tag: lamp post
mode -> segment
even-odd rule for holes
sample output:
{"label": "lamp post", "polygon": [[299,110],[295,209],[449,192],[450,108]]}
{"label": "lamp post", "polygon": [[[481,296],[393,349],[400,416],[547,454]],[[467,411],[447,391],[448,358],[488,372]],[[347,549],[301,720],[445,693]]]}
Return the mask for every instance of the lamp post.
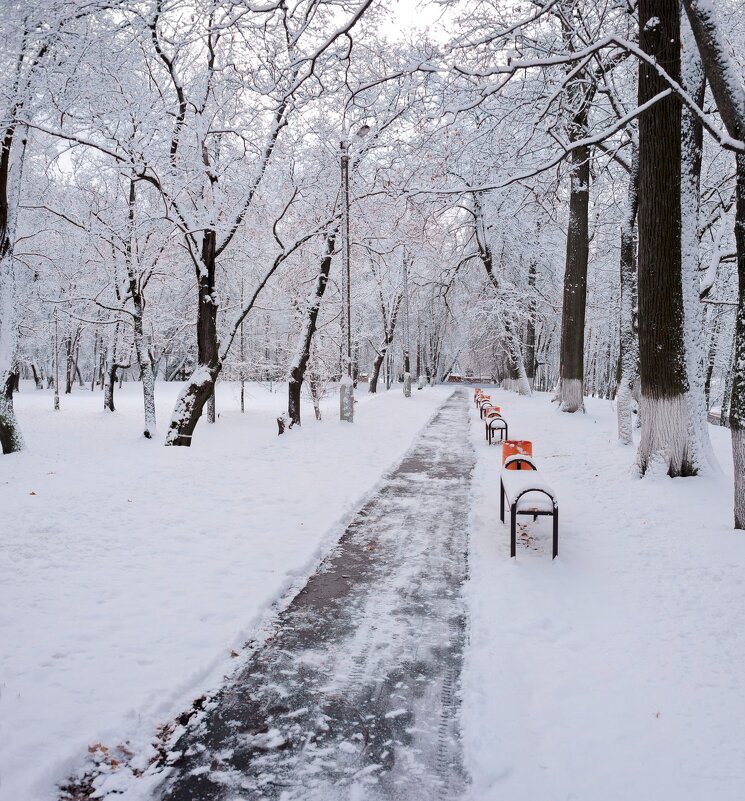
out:
{"label": "lamp post", "polygon": [[[340,385],[340,420],[352,423],[354,419],[354,395],[351,322],[351,267],[350,210],[349,175],[349,140],[345,135],[340,142],[341,203],[342,275],[342,316],[344,367]],[[362,125],[354,136],[361,139],[370,131],[369,125]]]}

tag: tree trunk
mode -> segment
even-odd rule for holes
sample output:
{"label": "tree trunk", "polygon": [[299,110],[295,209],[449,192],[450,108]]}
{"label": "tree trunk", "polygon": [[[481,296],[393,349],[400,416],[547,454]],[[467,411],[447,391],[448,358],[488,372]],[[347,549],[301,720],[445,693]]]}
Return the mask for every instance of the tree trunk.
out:
{"label": "tree trunk", "polygon": [[143,434],[148,439],[152,438],[156,425],[155,397],[155,376],[144,327],[145,300],[142,287],[134,263],[134,250],[133,245],[136,199],[136,182],[130,179],[128,206],[129,235],[125,244],[125,260],[130,294],[133,302],[133,340],[136,358],[140,370],[143,394],[145,424]]}
{"label": "tree trunk", "polygon": [[117,322],[114,327],[114,331],[112,339],[108,347],[104,372],[104,410],[115,412],[114,396],[115,386],[117,378],[118,360],[118,347],[120,323]]}
{"label": "tree trunk", "polygon": [[632,162],[632,169],[629,179],[628,194],[626,211],[621,230],[620,267],[621,306],[620,313],[620,375],[618,383],[617,401],[618,437],[622,444],[630,446],[633,442],[633,418],[632,411],[633,389],[639,373],[638,322],[636,314],[637,300],[637,267],[635,230],[638,205],[638,154],[634,152]]}
{"label": "tree trunk", "polygon": [[[729,416],[732,444],[735,482],[734,503],[734,520],[736,529],[745,529],[745,154],[736,154],[737,172],[736,225],[735,229],[738,273],[738,303],[735,329],[733,377]],[[740,130],[740,136],[745,133],[745,124]]]}
{"label": "tree trunk", "polygon": [[525,367],[526,377],[530,387],[531,391],[534,387],[535,379],[536,355],[536,303],[535,299],[536,267],[535,260],[531,260],[529,265],[528,278],[528,318],[526,330],[525,359]]}
{"label": "tree trunk", "polygon": [[[566,249],[560,352],[560,383],[558,397],[561,411],[573,413],[583,408],[584,337],[589,246],[589,215],[590,147],[579,147],[572,151],[571,158],[569,216]],[[583,111],[574,118],[570,131],[570,142],[585,135],[587,112],[584,106]]]}
{"label": "tree trunk", "polygon": [[[738,300],[733,347],[732,388],[729,413],[735,478],[734,493],[734,521],[736,529],[745,529],[745,155],[738,153],[736,157],[736,213],[735,232],[738,278]],[[745,139],[745,92],[740,75],[720,34],[713,6],[708,3],[699,3],[694,0],[684,0],[685,9],[703,62],[705,73],[722,119],[730,136],[740,140]]]}
{"label": "tree trunk", "polygon": [[381,367],[382,367],[385,355],[384,351],[379,352],[374,361],[369,383],[369,393],[374,394],[377,392],[377,388]]}
{"label": "tree trunk", "polygon": [[[699,293],[699,240],[700,186],[703,140],[703,125],[698,117],[685,105],[682,113],[681,234],[682,284],[687,382],[689,388],[686,397],[688,408],[690,458],[697,474],[718,466],[709,437],[707,418],[708,412],[705,393],[703,318]],[[705,94],[705,80],[703,66],[690,27],[686,24],[684,28],[682,79],[684,88],[699,106],[703,106]]]}
{"label": "tree trunk", "polygon": [[4,384],[0,385],[0,450],[5,454],[16,452],[22,449],[23,445],[16,419],[13,404],[13,388],[14,376],[12,372],[5,372],[4,377]]}
{"label": "tree trunk", "polygon": [[[322,299],[326,289],[332,263],[332,257],[335,247],[335,233],[326,236],[326,245],[313,293],[310,298],[307,306],[295,356],[289,372],[288,395],[288,415],[290,422],[290,427],[301,424],[301,393],[306,371],[310,357],[311,347],[317,324]],[[316,411],[317,419],[320,412]]]}
{"label": "tree trunk", "polygon": [[[681,102],[675,95],[669,95],[647,110],[639,119],[639,202],[638,219],[639,241],[639,332],[642,428],[638,457],[639,472],[667,473],[671,476],[696,474],[690,447],[686,394],[688,389],[685,364],[681,262]],[[678,0],[639,0],[640,46],[676,80],[680,81],[680,21]],[[640,62],[638,99],[640,106],[667,89],[667,85],[653,66]]]}
{"label": "tree trunk", "polygon": [[12,124],[4,132],[0,154],[0,445],[4,454],[20,451],[24,444],[13,406],[13,388],[12,377],[16,367],[18,350],[18,330],[14,251],[18,207],[27,133],[25,127]]}
{"label": "tree trunk", "polygon": [[[387,389],[390,389],[392,372],[389,351],[394,339],[398,314],[403,297],[403,293],[399,293],[395,296],[389,319],[385,306],[382,295],[380,296],[380,309],[382,316],[384,339],[377,356],[374,361],[368,388],[369,393],[376,394],[381,368],[385,361],[386,367],[384,373]],[[388,362],[385,356],[389,356]]]}
{"label": "tree trunk", "polygon": [[107,369],[104,396],[104,409],[113,412],[115,411],[114,397],[114,392],[117,379],[117,372],[119,366],[114,359],[109,364]]}
{"label": "tree trunk", "polygon": [[198,276],[197,340],[198,350],[198,364],[187,384],[181,392],[175,405],[165,443],[168,446],[190,446],[193,434],[205,405],[214,391],[214,387],[222,366],[219,358],[217,334],[217,301],[215,294],[216,256],[215,252],[216,234],[214,229],[205,230],[202,246],[201,269]]}
{"label": "tree trunk", "polygon": [[37,368],[36,363],[32,362],[31,367],[32,374],[35,384],[36,389],[43,389],[43,380]]}
{"label": "tree trunk", "polygon": [[71,394],[74,380],[73,355],[73,350],[74,346],[72,336],[68,330],[67,336],[65,338],[65,354],[66,358],[65,367],[65,394]]}

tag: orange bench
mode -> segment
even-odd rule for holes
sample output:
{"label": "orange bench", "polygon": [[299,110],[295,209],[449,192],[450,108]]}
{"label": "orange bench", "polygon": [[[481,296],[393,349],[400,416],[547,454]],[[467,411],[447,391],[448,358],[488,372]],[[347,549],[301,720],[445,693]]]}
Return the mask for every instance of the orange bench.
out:
{"label": "orange bench", "polygon": [[500,434],[500,441],[506,440],[509,436],[507,423],[503,416],[499,407],[494,406],[490,408],[488,406],[484,415],[485,423],[485,433],[487,444],[491,445],[497,432]]}
{"label": "orange bench", "polygon": [[510,557],[516,557],[516,515],[531,515],[535,521],[538,516],[552,516],[553,522],[552,559],[558,555],[558,502],[554,490],[543,480],[532,458],[532,443],[528,441],[507,440],[503,444],[503,467],[500,477],[500,519],[504,524],[505,516],[505,500],[510,508]]}

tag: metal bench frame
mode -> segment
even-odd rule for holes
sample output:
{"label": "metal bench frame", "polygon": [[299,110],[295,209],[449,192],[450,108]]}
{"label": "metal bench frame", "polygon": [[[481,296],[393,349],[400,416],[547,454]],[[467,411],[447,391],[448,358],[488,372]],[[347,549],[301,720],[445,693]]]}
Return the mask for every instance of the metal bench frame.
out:
{"label": "metal bench frame", "polygon": [[489,408],[492,408],[496,405],[490,400],[479,401],[479,409],[480,417],[483,421],[484,418],[485,410]]}
{"label": "metal bench frame", "polygon": [[[494,439],[494,435],[496,431],[500,431],[500,443],[509,438],[508,433],[508,425],[505,419],[500,414],[486,419],[485,423],[486,429],[486,440],[488,445],[491,445]],[[491,426],[492,421],[499,421],[505,425],[499,426],[493,430]]]}
{"label": "metal bench frame", "polygon": [[[511,558],[516,557],[516,518],[518,514],[532,516],[535,521],[538,516],[551,516],[553,520],[553,536],[552,559],[555,559],[558,554],[558,526],[559,514],[557,501],[549,492],[543,489],[526,487],[512,501],[510,506],[511,522],[510,526],[511,538]],[[517,511],[517,505],[521,497],[528,492],[540,492],[545,495],[552,501],[553,511]],[[504,524],[505,503],[506,493],[503,482],[500,476],[500,520]]]}

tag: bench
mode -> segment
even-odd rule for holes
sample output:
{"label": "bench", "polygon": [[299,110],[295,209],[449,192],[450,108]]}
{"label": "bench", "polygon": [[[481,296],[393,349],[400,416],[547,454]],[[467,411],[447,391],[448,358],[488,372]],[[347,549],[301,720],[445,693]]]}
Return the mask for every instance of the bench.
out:
{"label": "bench", "polygon": [[506,459],[500,478],[500,519],[504,524],[505,516],[505,500],[510,509],[511,521],[510,525],[511,537],[511,557],[516,557],[516,515],[532,515],[535,520],[539,516],[553,516],[553,538],[552,559],[558,555],[558,504],[555,493],[541,477],[532,459],[524,454],[517,454]]}
{"label": "bench", "polygon": [[485,415],[485,410],[496,407],[490,398],[483,398],[479,400],[478,405],[479,410],[481,419],[483,419]]}
{"label": "bench", "polygon": [[487,444],[491,445],[494,439],[495,433],[499,431],[499,441],[502,442],[508,438],[508,425],[506,421],[499,412],[494,413],[487,411],[485,420],[486,438]]}

